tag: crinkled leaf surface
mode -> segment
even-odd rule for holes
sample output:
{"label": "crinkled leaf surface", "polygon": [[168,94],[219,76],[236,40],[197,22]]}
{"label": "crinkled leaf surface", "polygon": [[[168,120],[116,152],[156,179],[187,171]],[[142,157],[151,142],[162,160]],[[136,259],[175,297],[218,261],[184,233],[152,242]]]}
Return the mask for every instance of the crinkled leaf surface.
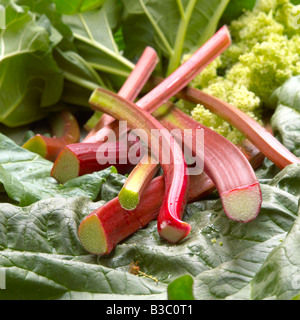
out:
{"label": "crinkled leaf surface", "polygon": [[[251,282],[267,259],[272,250],[281,245],[296,218],[298,210],[299,188],[293,183],[289,184],[288,190],[284,182],[294,181],[299,174],[300,166],[290,166],[281,172],[281,176],[262,185],[264,202],[261,212],[257,219],[249,224],[240,224],[229,220],[224,213],[219,200],[206,200],[188,206],[185,215],[185,220],[192,224],[192,233],[182,243],[175,245],[168,244],[158,236],[156,222],[152,222],[148,227],[140,230],[118,246],[109,256],[99,257],[88,254],[81,247],[77,237],[77,229],[81,219],[104,202],[93,202],[85,197],[66,198],[60,197],[42,200],[23,208],[10,204],[0,204],[0,231],[0,264],[6,271],[6,290],[0,290],[0,298],[85,299],[167,299],[167,285],[180,276],[190,274],[194,280],[194,294],[196,299],[251,299]],[[158,282],[151,279],[139,277],[129,273],[129,264],[139,260],[140,270],[156,278]]]}

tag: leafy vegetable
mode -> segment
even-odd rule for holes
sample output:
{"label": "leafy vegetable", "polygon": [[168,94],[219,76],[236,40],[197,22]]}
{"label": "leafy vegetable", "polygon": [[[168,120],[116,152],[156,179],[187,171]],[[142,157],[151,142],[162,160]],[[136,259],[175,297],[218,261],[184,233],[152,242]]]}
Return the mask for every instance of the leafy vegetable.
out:
{"label": "leafy vegetable", "polygon": [[[143,0],[136,1],[132,0],[128,1],[123,1],[125,9],[125,15],[123,27],[124,29],[124,41],[128,44],[125,53],[130,57],[134,57],[136,53],[136,48],[140,49],[146,46],[146,42],[152,44],[157,51],[162,53],[162,56],[168,58],[168,63],[166,75],[170,75],[180,64],[183,53],[191,52],[205,43],[215,32],[217,28],[219,20],[229,1],[228,0],[196,1],[191,0],[185,1],[167,0],[163,2],[154,0],[147,1]],[[134,52],[131,51],[134,47]]]}
{"label": "leafy vegetable", "polygon": [[[59,101],[63,85],[63,77],[52,56],[51,49],[58,41],[56,34],[52,34],[52,30],[47,31],[50,26],[49,21],[46,17],[37,17],[29,11],[11,1],[5,1],[4,5],[6,10],[6,20],[7,28],[1,31],[0,38],[0,72],[1,76],[0,87],[1,92],[6,92],[0,96],[0,121],[9,126],[18,126],[35,121],[45,116],[41,108],[49,107]],[[28,112],[30,105],[30,112]]]}
{"label": "leafy vegetable", "polygon": [[[167,285],[179,277],[188,273],[194,278],[194,299],[250,299],[252,292],[251,282],[274,249],[283,244],[283,240],[294,223],[298,213],[299,186],[296,182],[299,174],[299,166],[293,165],[283,170],[276,180],[268,179],[262,186],[264,200],[261,213],[255,221],[246,225],[231,221],[223,214],[220,200],[206,200],[187,206],[186,219],[195,227],[189,237],[181,244],[176,245],[176,251],[173,245],[162,244],[156,232],[156,223],[152,222],[146,229],[141,229],[120,245],[116,249],[109,257],[101,258],[90,255],[83,250],[77,238],[77,230],[80,220],[93,210],[99,207],[103,202],[93,202],[85,198],[52,198],[42,200],[28,207],[22,208],[9,204],[1,204],[0,243],[1,248],[0,265],[5,269],[7,290],[0,290],[0,298],[77,299],[167,299]],[[136,260],[140,261],[140,266],[144,272],[158,279],[158,284],[149,278],[142,278],[129,273],[128,268],[131,262]],[[285,281],[292,280],[288,274]],[[117,190],[113,185],[110,191]]]}

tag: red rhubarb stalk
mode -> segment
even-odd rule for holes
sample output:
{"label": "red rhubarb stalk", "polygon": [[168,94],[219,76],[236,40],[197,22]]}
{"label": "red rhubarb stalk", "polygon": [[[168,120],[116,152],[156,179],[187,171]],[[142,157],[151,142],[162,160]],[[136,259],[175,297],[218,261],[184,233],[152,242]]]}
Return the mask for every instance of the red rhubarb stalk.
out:
{"label": "red rhubarb stalk", "polygon": [[[176,142],[173,136],[153,117],[145,111],[135,105],[113,93],[103,89],[96,89],[92,95],[89,102],[95,109],[109,114],[117,119],[127,121],[129,126],[133,129],[137,128],[146,131],[147,137],[141,137],[144,141],[149,146],[155,157],[159,162],[164,172],[166,192],[158,219],[158,231],[161,236],[171,243],[175,243],[181,240],[189,234],[191,226],[181,220],[186,204],[186,200],[188,185],[187,167],[185,161],[181,148]],[[152,135],[152,130],[159,130],[160,136]],[[169,162],[166,164],[165,157],[167,151],[169,154]],[[168,150],[162,150],[161,146],[160,137],[161,137],[162,144],[166,146]]]}
{"label": "red rhubarb stalk", "polygon": [[[300,159],[298,158],[285,147],[266,129],[242,111],[232,105],[201,91],[190,87],[186,87],[175,95],[179,98],[186,100],[196,104],[201,104],[211,111],[224,119],[236,128],[272,162],[281,169],[285,168],[287,165],[300,163]],[[163,79],[157,78],[152,78],[151,81],[154,87],[155,86],[163,82]]]}
{"label": "red rhubarb stalk", "polygon": [[[231,37],[227,26],[224,26],[217,32],[201,47],[183,64],[161,83],[137,102],[136,105],[143,109],[147,110],[150,113],[167,101],[192,81],[201,71],[230,46],[231,42]],[[101,129],[93,137],[93,141],[103,141],[103,138],[107,136],[107,132],[106,131],[109,126],[113,125],[112,130],[116,130],[118,126],[117,120],[114,125],[110,121],[109,125],[103,128],[103,133]],[[128,97],[122,96],[126,98]]]}
{"label": "red rhubarb stalk", "polygon": [[[99,171],[107,167],[97,163],[96,150],[93,148],[100,147],[99,143],[103,143],[113,131],[118,136],[119,123],[115,119],[105,113],[100,119],[96,126],[87,136],[82,142],[82,145],[68,146],[61,151],[55,162],[51,172],[51,176],[61,183],[64,183],[71,179],[84,174],[91,173],[95,171]],[[156,52],[151,47],[147,47],[130,75],[118,93],[123,97],[133,101],[137,96],[142,88],[149,78],[156,65],[157,65],[158,59]],[[128,173],[128,169],[132,169],[132,165],[122,165],[117,162],[116,167],[119,173]],[[98,145],[94,144],[92,147],[91,143],[97,143]],[[84,144],[89,144],[88,146],[84,146]]]}
{"label": "red rhubarb stalk", "polygon": [[53,137],[48,137],[38,134],[33,137],[26,142],[22,147],[33,152],[37,153],[46,159],[54,162],[58,155],[65,146],[72,143],[78,142],[80,138],[80,129],[78,123],[76,119],[71,112],[63,111],[56,115],[51,118],[51,128]]}
{"label": "red rhubarb stalk", "polygon": [[[196,131],[200,129],[204,129],[204,137],[205,141],[203,153],[204,153],[204,170],[214,183],[222,201],[224,210],[230,219],[240,222],[249,222],[256,218],[260,210],[262,200],[260,186],[254,171],[249,162],[242,152],[233,144],[221,135],[197,122],[177,108],[170,102],[169,112],[164,114],[160,121],[169,131],[176,129],[180,129],[183,135],[184,129],[192,129],[192,138],[185,143],[184,147],[188,150],[190,154],[197,155],[198,152],[196,142],[197,138]],[[157,114],[160,114],[158,109]]]}
{"label": "red rhubarb stalk", "polygon": [[[151,181],[145,190],[138,206],[132,211],[128,211],[122,208],[117,197],[107,203],[103,206],[97,209],[87,216],[81,223],[78,230],[78,236],[84,248],[89,252],[93,254],[103,255],[108,254],[114,249],[116,245],[140,229],[143,228],[156,219],[162,204],[165,190],[164,177],[160,176]],[[187,202],[189,203],[197,201],[208,195],[215,190],[215,186],[209,177],[204,172],[201,175],[191,176],[189,186]],[[257,159],[253,163],[255,170],[263,163],[263,157],[259,163],[258,158],[259,151],[253,146],[247,142],[244,152],[252,163],[253,157]]]}
{"label": "red rhubarb stalk", "polygon": [[[144,195],[141,199],[139,204],[136,209],[129,211],[122,208],[117,197],[107,203],[87,216],[81,223],[78,230],[78,236],[84,248],[89,252],[93,254],[102,255],[109,254],[115,247],[119,243],[126,238],[140,229],[148,225],[151,221],[156,220],[158,216],[164,201],[165,183],[163,176],[159,176],[151,181],[144,191]],[[209,194],[214,188],[213,184],[209,178],[204,174],[199,176],[192,176],[190,180],[190,185],[188,193],[188,201],[191,202],[199,199],[206,194]]]}
{"label": "red rhubarb stalk", "polygon": [[111,166],[115,166],[119,174],[128,174],[134,169],[134,165],[130,163],[128,156],[128,152],[134,143],[129,141],[126,146],[118,142],[114,143],[106,143],[104,152],[99,152],[99,148],[104,145],[101,143],[79,143],[67,145],[57,158],[51,172],[51,176],[56,178],[54,179],[63,184],[70,180],[80,176],[102,170]]}
{"label": "red rhubarb stalk", "polygon": [[[137,97],[150,77],[158,62],[158,58],[157,54],[154,49],[150,47],[146,47],[141,57],[133,70],[118,93],[118,95],[129,100],[130,101],[134,101]],[[103,141],[107,135],[107,129],[115,130],[115,126],[109,127],[115,120],[114,118],[104,113],[94,128],[91,130],[83,141],[84,143],[99,142]],[[98,131],[103,128],[104,130]]]}

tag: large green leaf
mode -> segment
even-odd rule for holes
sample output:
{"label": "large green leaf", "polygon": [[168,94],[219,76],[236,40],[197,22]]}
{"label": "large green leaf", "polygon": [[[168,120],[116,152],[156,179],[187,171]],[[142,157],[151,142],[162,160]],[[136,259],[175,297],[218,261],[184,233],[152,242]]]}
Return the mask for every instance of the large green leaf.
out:
{"label": "large green leaf", "polygon": [[32,122],[45,116],[45,112],[42,108],[50,106],[58,102],[62,91],[63,83],[63,77],[52,56],[51,49],[61,38],[58,32],[53,29],[49,21],[45,16],[39,17],[28,10],[27,8],[16,5],[13,1],[5,1],[6,14],[7,20],[5,29],[0,32],[0,121],[8,126],[15,127]]}
{"label": "large green leaf", "polygon": [[113,37],[113,28],[115,28],[120,16],[120,10],[115,0],[109,0],[101,9],[86,12],[64,17],[64,21],[71,29],[75,38],[75,43],[79,53],[92,67],[100,71],[113,74],[124,77],[127,77],[135,65],[130,61],[123,57]]}
{"label": "large green leaf", "polygon": [[[129,56],[134,55],[129,50],[136,52],[136,48],[143,48],[143,38],[145,47],[151,38],[150,43],[154,43],[157,50],[162,52],[164,57],[169,59],[167,74],[171,74],[180,64],[183,53],[190,53],[203,44],[214,34],[218,25],[220,19],[229,1],[230,0],[214,0],[210,1],[200,0],[168,0],[164,1],[150,0],[127,0],[123,2],[125,10],[124,27],[125,42],[129,42],[132,48],[126,51]],[[138,18],[138,23],[131,23]],[[137,45],[133,46],[136,41]],[[146,21],[143,23],[139,22]]]}
{"label": "large green leaf", "polygon": [[[176,245],[168,244],[159,237],[155,220],[146,228],[140,230],[120,244],[109,256],[101,257],[90,255],[82,249],[77,237],[77,229],[84,216],[105,202],[93,202],[85,197],[76,197],[70,198],[60,197],[41,200],[27,207],[22,208],[9,204],[0,204],[0,265],[6,276],[6,290],[0,290],[0,299],[11,298],[34,299],[144,299],[167,299],[167,286],[176,279],[187,274],[193,277],[194,285],[193,290],[196,299],[250,299],[252,295],[251,283],[268,259],[273,250],[282,246],[288,233],[297,217],[299,195],[299,187],[294,183],[299,177],[300,166],[291,166],[283,170],[280,176],[262,185],[263,197],[263,206],[260,214],[256,220],[247,224],[242,224],[229,220],[224,213],[219,200],[208,200],[189,205],[183,218],[192,225],[192,232],[185,240]],[[140,270],[151,277],[140,277],[129,273],[130,264],[139,260]],[[116,190],[112,185],[109,191]]]}
{"label": "large green leaf", "polygon": [[300,295],[300,216],[298,212],[298,216],[287,236],[269,255],[257,274],[255,276],[252,283],[252,299],[269,299],[273,297],[282,300],[290,300]]}

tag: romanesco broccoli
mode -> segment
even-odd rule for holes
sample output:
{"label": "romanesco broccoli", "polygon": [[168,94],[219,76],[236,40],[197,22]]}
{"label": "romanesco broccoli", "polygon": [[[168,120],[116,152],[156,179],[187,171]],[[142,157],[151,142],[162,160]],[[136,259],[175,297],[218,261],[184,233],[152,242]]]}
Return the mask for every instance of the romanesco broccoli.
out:
{"label": "romanesco broccoli", "polygon": [[[300,32],[292,25],[297,12],[289,0],[258,0],[254,10],[246,12],[239,18],[231,23],[230,27],[233,43],[223,54],[212,63],[191,82],[191,86],[202,90],[233,105],[242,110],[257,121],[261,121],[261,109],[267,102],[273,91],[291,77],[300,74]],[[180,100],[177,105],[183,110],[191,114],[194,119],[213,129],[235,143],[239,142],[244,139],[241,133],[222,119],[200,105],[195,105]],[[189,58],[185,55],[184,59]]]}

